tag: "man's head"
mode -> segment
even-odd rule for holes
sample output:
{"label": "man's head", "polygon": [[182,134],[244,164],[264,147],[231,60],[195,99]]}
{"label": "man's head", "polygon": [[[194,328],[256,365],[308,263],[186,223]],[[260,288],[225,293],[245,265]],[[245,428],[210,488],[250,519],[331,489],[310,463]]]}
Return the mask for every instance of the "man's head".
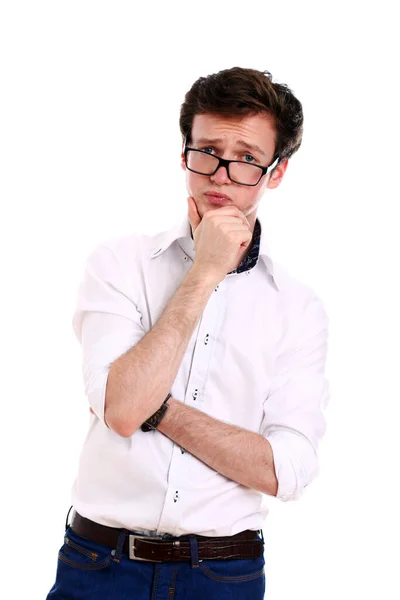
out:
{"label": "man's head", "polygon": [[[255,222],[257,207],[266,188],[276,188],[282,179],[288,164],[288,160],[301,146],[303,126],[302,105],[285,84],[272,83],[272,76],[268,71],[262,72],[252,69],[234,67],[206,77],[199,78],[187,93],[180,114],[180,127],[183,140],[182,166],[186,171],[188,193],[194,198],[200,216],[219,206],[211,202],[210,192],[217,192],[228,197],[227,204],[237,206],[247,217],[253,230]],[[279,157],[278,163],[265,174],[255,167],[251,170],[239,163],[229,163],[230,180],[225,166],[220,166],[214,174],[206,175],[190,170],[211,172],[218,165],[217,160],[206,157],[205,152],[222,158],[267,167]],[[204,151],[200,153],[184,149],[189,148]],[[243,182],[252,184],[243,186]]]}

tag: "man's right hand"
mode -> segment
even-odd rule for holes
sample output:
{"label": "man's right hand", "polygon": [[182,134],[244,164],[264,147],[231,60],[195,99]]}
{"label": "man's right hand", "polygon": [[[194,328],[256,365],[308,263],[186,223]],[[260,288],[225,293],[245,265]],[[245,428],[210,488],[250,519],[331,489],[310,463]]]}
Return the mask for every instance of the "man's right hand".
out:
{"label": "man's right hand", "polygon": [[198,213],[196,204],[193,198],[188,197],[188,215],[192,229],[196,255],[194,265],[205,272],[215,276],[216,280],[220,281],[231,271],[236,268],[240,258],[246,248],[250,245],[252,238],[252,233],[244,213],[234,206],[226,206],[207,211],[202,219]]}

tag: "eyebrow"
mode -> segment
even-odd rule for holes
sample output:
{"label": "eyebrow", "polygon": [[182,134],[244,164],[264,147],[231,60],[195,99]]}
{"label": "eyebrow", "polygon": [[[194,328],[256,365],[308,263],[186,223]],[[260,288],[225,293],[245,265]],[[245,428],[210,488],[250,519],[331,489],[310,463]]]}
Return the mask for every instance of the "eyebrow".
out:
{"label": "eyebrow", "polygon": [[[258,146],[254,144],[250,144],[244,141],[240,140],[236,141],[236,145],[260,154],[265,157],[267,156]],[[223,140],[220,138],[213,139],[207,138],[201,138],[196,142],[199,144],[209,144],[213,145],[222,144]]]}

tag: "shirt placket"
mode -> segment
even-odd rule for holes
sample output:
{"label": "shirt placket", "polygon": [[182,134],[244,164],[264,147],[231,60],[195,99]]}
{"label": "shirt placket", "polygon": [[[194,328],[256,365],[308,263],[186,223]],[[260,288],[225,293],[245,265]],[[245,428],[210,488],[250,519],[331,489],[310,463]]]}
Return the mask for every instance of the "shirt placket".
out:
{"label": "shirt placket", "polygon": [[[197,333],[192,356],[187,356],[185,360],[191,360],[190,368],[184,403],[189,406],[203,410],[205,401],[204,394],[204,388],[207,380],[214,344],[216,340],[216,334],[219,330],[220,313],[226,300],[226,287],[227,281],[223,280],[214,289],[199,321],[197,328]],[[168,471],[168,486],[158,529],[159,533],[167,531],[177,536],[182,527],[182,516],[185,510],[185,491],[189,472],[191,467],[191,454],[182,448],[178,444],[174,443]]]}

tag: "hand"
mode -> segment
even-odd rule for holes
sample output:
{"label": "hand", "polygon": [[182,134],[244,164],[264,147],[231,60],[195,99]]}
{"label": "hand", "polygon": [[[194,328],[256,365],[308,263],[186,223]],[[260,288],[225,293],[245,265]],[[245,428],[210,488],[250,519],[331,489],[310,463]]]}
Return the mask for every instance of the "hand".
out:
{"label": "hand", "polygon": [[194,265],[208,273],[212,273],[219,282],[231,271],[236,268],[240,258],[244,251],[251,243],[252,235],[248,221],[243,212],[234,206],[226,206],[205,212],[202,220],[198,213],[196,204],[193,198],[188,197],[188,214],[193,233],[196,254]]}

